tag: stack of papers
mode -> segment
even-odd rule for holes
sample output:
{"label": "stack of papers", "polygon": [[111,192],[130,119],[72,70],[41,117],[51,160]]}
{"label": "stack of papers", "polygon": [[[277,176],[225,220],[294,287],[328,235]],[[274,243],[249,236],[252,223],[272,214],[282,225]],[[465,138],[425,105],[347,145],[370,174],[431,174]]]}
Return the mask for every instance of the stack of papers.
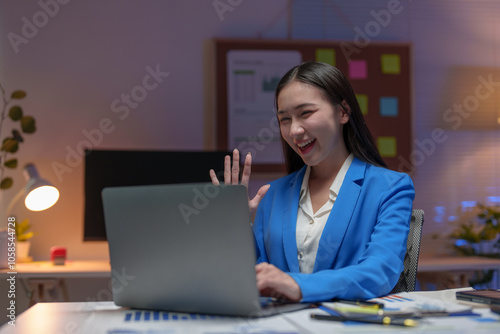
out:
{"label": "stack of papers", "polygon": [[370,301],[381,303],[384,305],[384,310],[414,311],[425,312],[444,312],[449,314],[447,315],[457,315],[470,313],[473,309],[469,306],[459,304],[453,301],[449,301],[441,299],[436,299],[417,295],[406,292],[394,294],[383,297],[371,299]]}
{"label": "stack of papers", "polygon": [[373,306],[365,305],[353,305],[341,301],[337,302],[323,303],[323,305],[329,309],[346,316],[352,316],[364,314],[366,316],[373,315],[380,316],[403,317],[441,316],[464,315],[473,315],[471,307],[440,299],[436,299],[403,292],[369,300],[369,302],[378,303],[384,306],[379,308],[375,303]]}

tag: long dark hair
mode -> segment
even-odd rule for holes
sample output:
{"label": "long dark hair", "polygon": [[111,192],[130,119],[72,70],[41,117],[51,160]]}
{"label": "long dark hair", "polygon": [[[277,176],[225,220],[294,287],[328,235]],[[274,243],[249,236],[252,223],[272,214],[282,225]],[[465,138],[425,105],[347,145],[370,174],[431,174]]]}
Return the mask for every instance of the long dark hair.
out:
{"label": "long dark hair", "polygon": [[[333,66],[323,63],[310,61],[303,63],[290,69],[283,77],[278,84],[275,94],[276,111],[278,108],[277,103],[279,94],[284,87],[294,80],[314,86],[324,92],[334,106],[338,105],[346,111],[349,115],[349,120],[343,127],[343,136],[346,147],[349,153],[353,153],[358,159],[374,165],[386,167],[375,144],[372,136],[364,120],[360,107],[350,83],[340,70]],[[300,157],[286,142],[282,137],[281,139],[287,171],[289,174],[298,170],[305,165]],[[343,100],[351,108],[349,113],[342,104]]]}

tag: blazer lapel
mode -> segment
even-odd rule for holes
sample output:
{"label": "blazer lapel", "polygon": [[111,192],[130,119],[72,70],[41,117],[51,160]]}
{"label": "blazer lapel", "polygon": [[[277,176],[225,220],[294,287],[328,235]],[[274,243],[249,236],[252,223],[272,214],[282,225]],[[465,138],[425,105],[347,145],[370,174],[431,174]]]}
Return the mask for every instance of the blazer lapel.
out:
{"label": "blazer lapel", "polygon": [[300,272],[297,255],[296,232],[297,213],[299,202],[300,190],[305,172],[307,167],[305,165],[290,182],[290,187],[286,190],[282,224],[283,230],[283,243],[285,256],[290,272]]}
{"label": "blazer lapel", "polygon": [[362,180],[364,177],[366,167],[366,163],[362,162],[356,158],[354,158],[341,186],[339,193],[333,207],[323,231],[319,244],[314,270],[314,272],[332,268],[347,229],[350,223],[361,190]]}

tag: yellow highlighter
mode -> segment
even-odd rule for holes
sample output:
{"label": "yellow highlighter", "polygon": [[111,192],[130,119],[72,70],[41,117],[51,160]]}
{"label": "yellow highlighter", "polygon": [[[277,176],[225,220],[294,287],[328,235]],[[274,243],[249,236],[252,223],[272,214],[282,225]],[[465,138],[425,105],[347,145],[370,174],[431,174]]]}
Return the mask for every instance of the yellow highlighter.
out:
{"label": "yellow highlighter", "polygon": [[359,314],[374,315],[382,317],[385,316],[394,316],[398,317],[409,316],[413,316],[416,314],[412,311],[392,310],[386,310],[380,309],[375,306],[357,306],[359,307],[351,306],[344,306],[337,304],[332,305],[334,306],[330,306],[331,309],[339,313],[344,315],[351,314]]}
{"label": "yellow highlighter", "polygon": [[341,313],[359,313],[366,314],[377,315],[381,316],[384,315],[384,311],[378,308],[379,307],[369,306],[354,307],[348,306],[344,306],[336,305],[336,304],[331,307],[332,309]]}

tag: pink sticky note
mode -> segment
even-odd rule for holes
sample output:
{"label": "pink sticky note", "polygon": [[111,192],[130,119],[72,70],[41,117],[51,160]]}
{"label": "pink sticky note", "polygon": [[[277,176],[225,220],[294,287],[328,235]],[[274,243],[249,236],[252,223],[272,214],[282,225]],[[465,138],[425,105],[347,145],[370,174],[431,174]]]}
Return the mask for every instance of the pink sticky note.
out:
{"label": "pink sticky note", "polygon": [[367,77],[367,65],[366,61],[362,60],[351,60],[349,63],[349,77],[352,79],[366,79]]}

